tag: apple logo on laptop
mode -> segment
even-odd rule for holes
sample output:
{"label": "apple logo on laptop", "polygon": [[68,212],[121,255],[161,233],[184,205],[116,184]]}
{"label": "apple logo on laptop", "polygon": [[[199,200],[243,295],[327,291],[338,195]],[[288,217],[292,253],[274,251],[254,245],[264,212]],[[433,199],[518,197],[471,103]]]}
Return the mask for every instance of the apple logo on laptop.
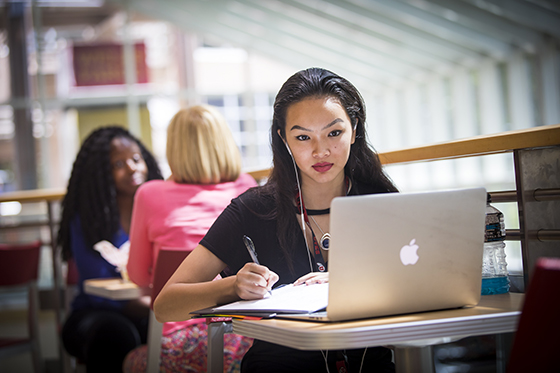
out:
{"label": "apple logo on laptop", "polygon": [[417,254],[417,249],[418,251],[419,247],[416,243],[415,245],[415,239],[412,239],[409,244],[402,247],[400,251],[400,256],[401,262],[405,265],[414,265],[418,261],[419,257]]}

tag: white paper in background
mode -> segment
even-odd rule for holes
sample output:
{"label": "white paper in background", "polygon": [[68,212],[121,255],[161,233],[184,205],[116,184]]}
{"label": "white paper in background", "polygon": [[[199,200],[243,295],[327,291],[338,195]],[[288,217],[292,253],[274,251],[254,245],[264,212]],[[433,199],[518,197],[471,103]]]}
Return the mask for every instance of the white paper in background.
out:
{"label": "white paper in background", "polygon": [[104,240],[97,243],[93,246],[96,251],[98,251],[105,260],[116,267],[118,272],[120,272],[124,280],[128,280],[127,272],[126,267],[128,261],[129,255],[130,242],[128,240],[121,245],[120,248],[116,248],[113,244],[105,240]]}

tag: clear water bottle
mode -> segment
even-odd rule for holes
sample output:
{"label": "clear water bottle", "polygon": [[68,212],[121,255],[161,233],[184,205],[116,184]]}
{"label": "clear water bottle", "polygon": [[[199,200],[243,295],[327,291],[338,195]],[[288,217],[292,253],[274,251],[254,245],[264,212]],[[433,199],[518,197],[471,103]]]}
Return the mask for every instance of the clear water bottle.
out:
{"label": "clear water bottle", "polygon": [[481,295],[508,293],[510,286],[508,275],[505,248],[505,227],[503,213],[490,204],[491,200],[490,194],[488,193],[486,211],[486,230],[483,256],[482,279]]}

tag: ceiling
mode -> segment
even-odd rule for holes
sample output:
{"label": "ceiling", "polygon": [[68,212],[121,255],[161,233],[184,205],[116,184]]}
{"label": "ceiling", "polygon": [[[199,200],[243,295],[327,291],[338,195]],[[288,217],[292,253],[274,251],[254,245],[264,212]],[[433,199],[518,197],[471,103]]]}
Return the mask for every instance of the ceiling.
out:
{"label": "ceiling", "polygon": [[71,32],[73,25],[89,25],[97,27],[110,19],[119,10],[128,9],[137,15],[168,21],[185,30],[199,35],[210,42],[241,47],[285,63],[297,69],[315,66],[328,68],[350,79],[359,87],[374,91],[397,85],[421,82],[430,76],[450,73],[456,69],[472,67],[487,59],[506,60],[511,54],[520,50],[529,53],[535,52],[542,44],[552,42],[560,46],[560,3],[556,0],[133,0],[68,0],[64,1],[36,0],[41,9],[43,27],[53,26]]}
{"label": "ceiling", "polygon": [[169,21],[182,28],[203,35],[207,38],[252,50],[299,68],[319,66],[331,69],[361,86],[374,90],[396,85],[418,82],[434,74],[444,74],[462,67],[471,67],[488,58],[503,60],[519,49],[529,52],[535,51],[543,42],[553,39],[560,45],[560,2],[553,0],[214,0],[111,0],[110,4],[127,5],[134,11]]}
{"label": "ceiling", "polygon": [[[35,0],[34,2],[39,6],[42,18],[42,23],[44,27],[58,27],[88,25],[95,26],[102,22],[119,10],[118,6],[110,4],[101,0],[68,0],[64,1],[44,0]],[[0,4],[0,29],[4,29],[6,25],[5,13],[7,4],[14,2],[32,4],[32,1],[21,1],[3,0]]]}

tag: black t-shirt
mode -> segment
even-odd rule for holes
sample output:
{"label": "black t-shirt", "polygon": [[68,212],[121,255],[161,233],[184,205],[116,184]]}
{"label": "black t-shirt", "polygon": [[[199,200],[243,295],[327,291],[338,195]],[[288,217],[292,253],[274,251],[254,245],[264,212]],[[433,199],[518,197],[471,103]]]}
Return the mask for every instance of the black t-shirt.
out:
{"label": "black t-shirt", "polygon": [[[229,266],[222,275],[229,275],[236,274],[251,258],[243,241],[243,235],[250,237],[254,243],[259,262],[280,276],[276,285],[292,283],[300,277],[312,271],[308,253],[302,231],[298,232],[292,247],[287,248],[290,252],[294,269],[292,273],[288,264],[288,260],[283,252],[277,237],[276,226],[276,220],[267,218],[275,208],[275,200],[271,197],[263,197],[254,189],[250,189],[231,202],[214,223],[200,243]],[[362,184],[354,184],[348,195],[369,194],[384,192]],[[297,219],[295,212],[292,219]]]}
{"label": "black t-shirt", "polygon": [[276,232],[276,221],[265,217],[275,208],[273,199],[259,197],[254,190],[249,190],[237,198],[233,199],[231,203],[216,220],[200,243],[225,263],[228,267],[223,274],[228,275],[235,274],[248,262],[252,261],[247,249],[243,241],[243,236],[246,235],[251,238],[254,244],[258,259],[260,264],[267,267],[279,275],[279,280],[276,285],[290,283],[311,271],[307,251],[302,234],[297,236],[297,240],[294,244],[293,253],[294,273],[290,271],[287,260],[280,246]]}
{"label": "black t-shirt", "polygon": [[[265,218],[275,210],[275,200],[271,197],[262,197],[254,187],[233,200],[217,219],[200,243],[214,254],[228,266],[221,276],[235,275],[251,258],[243,241],[243,235],[247,235],[252,239],[260,263],[279,275],[279,280],[274,286],[291,283],[311,271],[309,258],[303,235],[300,229],[290,250],[294,269],[291,271],[284,253],[280,246],[277,236],[275,219]],[[302,351],[256,340],[243,359],[241,371],[246,372],[325,372],[325,359],[321,351]],[[363,364],[364,371],[394,372],[394,365],[391,361],[391,354],[388,349],[380,347],[371,347],[366,350],[344,350],[350,371],[354,371]],[[354,184],[348,195],[370,194],[387,192],[366,185]],[[331,351],[328,355],[328,363],[333,372],[337,369],[336,362],[342,351]],[[295,209],[293,219],[297,219]]]}

